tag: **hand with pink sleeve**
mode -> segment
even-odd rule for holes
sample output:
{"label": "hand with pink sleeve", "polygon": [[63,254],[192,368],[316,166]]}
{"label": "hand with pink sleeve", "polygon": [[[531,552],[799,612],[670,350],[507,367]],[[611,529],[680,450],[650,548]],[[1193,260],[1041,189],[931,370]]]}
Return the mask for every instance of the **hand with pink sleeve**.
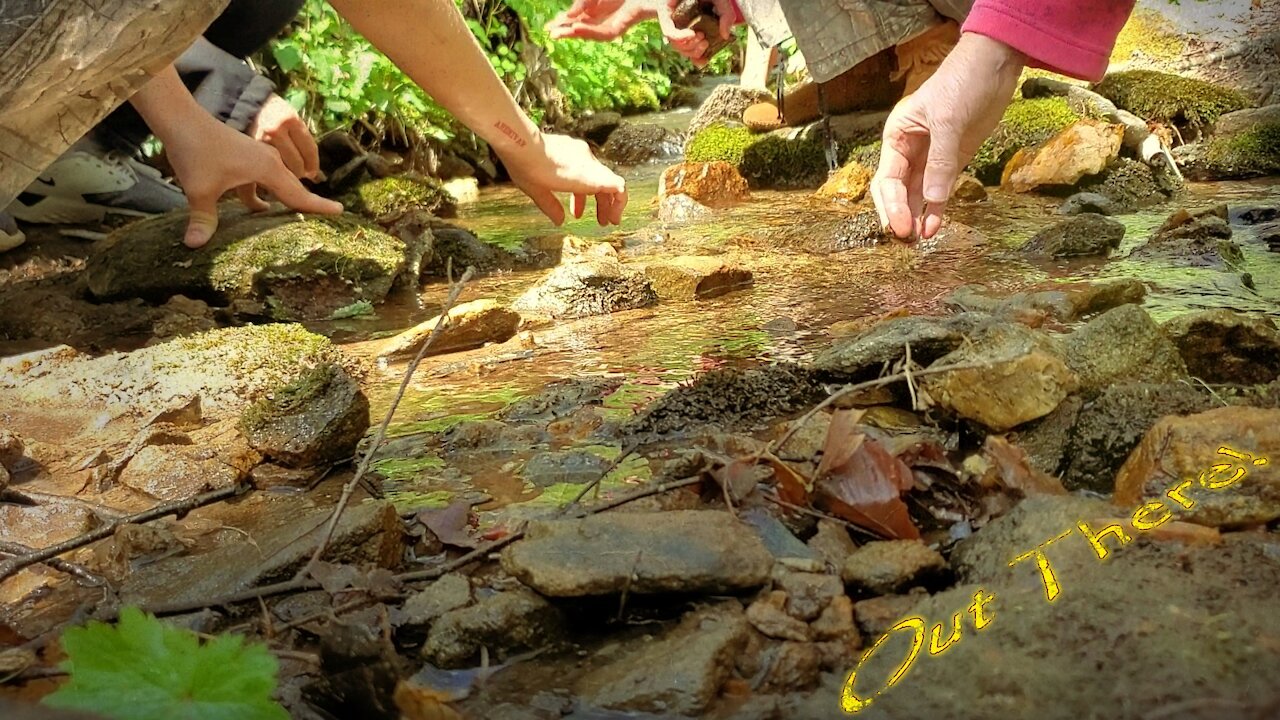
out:
{"label": "hand with pink sleeve", "polygon": [[895,108],[885,125],[881,161],[870,190],[883,225],[901,239],[913,236],[931,238],[938,232],[949,196],[960,172],[995,128],[1011,100],[1023,68],[1028,64],[1086,80],[1101,80],[1116,39],[1134,5],[1134,0],[976,0],[963,28],[961,40],[933,76]]}

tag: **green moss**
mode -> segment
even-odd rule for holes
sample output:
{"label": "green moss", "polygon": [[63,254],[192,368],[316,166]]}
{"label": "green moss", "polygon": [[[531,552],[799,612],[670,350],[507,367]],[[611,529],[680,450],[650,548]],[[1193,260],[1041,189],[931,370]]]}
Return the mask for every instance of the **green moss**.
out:
{"label": "green moss", "polygon": [[443,469],[445,465],[444,461],[434,456],[428,456],[417,458],[389,458],[375,462],[372,467],[389,481],[403,481],[414,480],[426,471]]}
{"label": "green moss", "polygon": [[1250,103],[1247,97],[1237,91],[1204,81],[1148,70],[1139,70],[1110,74],[1094,90],[1119,106],[1146,119],[1200,131],[1211,125],[1223,114],[1249,107]]}
{"label": "green moss", "polygon": [[259,273],[266,272],[303,276],[332,275],[357,285],[366,280],[378,278],[389,279],[398,274],[405,261],[404,242],[348,216],[333,217],[310,217],[298,222],[280,222],[279,218],[248,219],[236,226],[235,235],[217,249],[209,270],[209,282],[214,289],[222,292],[251,287]]}
{"label": "green moss", "polygon": [[1235,135],[1218,138],[1209,141],[1204,151],[1203,165],[1208,174],[1216,178],[1244,178],[1280,174],[1280,123],[1273,122],[1258,125]]}
{"label": "green moss", "polygon": [[401,215],[409,211],[420,210],[439,215],[451,213],[457,202],[436,180],[415,174],[410,174],[379,179],[365,182],[342,199],[347,209],[374,219]]}
{"label": "green moss", "polygon": [[[735,166],[753,188],[787,188],[818,187],[826,178],[828,173],[824,144],[819,139],[790,139],[771,134],[756,134],[745,128],[715,124],[699,132],[690,142],[686,152],[686,160],[690,162],[725,161]],[[842,147],[842,161],[848,157],[850,148]]]}
{"label": "green moss", "polygon": [[1133,13],[1117,38],[1111,57],[1111,64],[1120,64],[1136,59],[1175,60],[1183,56],[1187,48],[1186,42],[1179,36],[1171,23],[1157,11],[1146,9],[1138,9]]}
{"label": "green moss", "polygon": [[[328,338],[309,332],[297,324],[270,324],[220,329],[176,339],[164,344],[165,354],[173,358],[172,368],[200,364],[201,355],[209,357],[211,362],[227,368],[234,374],[243,375],[262,370],[265,374],[281,377],[296,377],[300,369],[328,363],[343,365],[347,360]],[[170,365],[162,359],[157,362],[157,368],[162,369]]]}
{"label": "green moss", "polygon": [[247,408],[241,416],[240,427],[248,434],[279,418],[295,414],[305,408],[317,398],[323,395],[341,371],[335,364],[326,363],[307,370],[283,387],[259,399]]}
{"label": "green moss", "polygon": [[1019,99],[1010,104],[995,132],[980,147],[970,165],[972,173],[987,185],[999,184],[1004,167],[1018,150],[1047,141],[1069,126],[1080,120],[1082,116],[1072,109],[1064,98],[1053,97],[1027,100]]}

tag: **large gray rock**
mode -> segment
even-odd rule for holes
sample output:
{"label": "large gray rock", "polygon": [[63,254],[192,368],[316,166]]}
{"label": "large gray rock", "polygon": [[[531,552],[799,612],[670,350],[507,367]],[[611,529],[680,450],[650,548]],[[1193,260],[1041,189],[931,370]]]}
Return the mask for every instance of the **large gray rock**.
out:
{"label": "large gray rock", "polygon": [[1186,377],[1187,369],[1177,349],[1169,338],[1141,307],[1134,305],[1123,305],[1100,315],[1066,338],[1065,345],[1067,363],[1079,376],[1081,388],[1085,393],[1097,393],[1112,385],[1129,382],[1170,382]]}
{"label": "large gray rock", "polygon": [[514,304],[514,309],[545,315],[555,318],[571,318],[605,314],[650,306],[658,303],[658,297],[648,279],[640,272],[623,266],[616,258],[604,256],[579,258],[575,261],[557,267],[545,279],[521,296]]}
{"label": "large gray rock", "polygon": [[326,364],[312,369],[293,382],[267,395],[248,408],[241,417],[241,429],[254,448],[272,460],[294,467],[312,467],[351,458],[370,423],[368,401],[358,383],[339,366]]}
{"label": "large gray rock", "polygon": [[1250,316],[1224,309],[1196,312],[1173,319],[1162,326],[1179,350],[1191,375],[1209,383],[1266,384],[1280,378],[1280,332],[1271,318]]}
{"label": "large gray rock", "polygon": [[663,717],[702,717],[716,699],[722,686],[733,675],[736,659],[746,650],[751,631],[738,603],[727,603],[690,614],[679,625],[656,638],[625,646],[614,645],[608,650],[597,654],[590,663],[598,668],[582,678],[573,689],[587,705],[610,710],[651,713]]}
{"label": "large gray rock", "polygon": [[962,345],[967,334],[989,322],[985,317],[971,313],[945,317],[911,316],[891,319],[877,324],[862,333],[835,341],[830,348],[819,353],[814,361],[814,368],[822,372],[845,378],[858,378],[870,372],[877,372],[886,363],[896,362],[904,358],[906,345],[910,343],[913,360],[925,365],[951,352]]}
{"label": "large gray rock", "polygon": [[501,662],[512,654],[545,647],[559,640],[564,631],[564,619],[559,610],[535,593],[524,588],[491,595],[470,606],[446,612],[433,623],[422,649],[422,656],[441,668],[477,667],[481,658],[481,649],[485,648]]}
{"label": "large gray rock", "polygon": [[1062,258],[1086,256],[1104,256],[1119,247],[1126,230],[1122,223],[1096,213],[1083,213],[1048,228],[1035,235],[1023,248],[1023,252],[1039,255],[1046,255],[1053,258]]}
{"label": "large gray rock", "polygon": [[1227,206],[1220,205],[1205,210],[1190,212],[1184,209],[1176,212],[1142,245],[1138,247],[1130,254],[1130,258],[1149,258],[1175,262],[1186,265],[1224,269],[1239,269],[1244,263],[1243,252],[1232,239],[1233,232],[1229,224]]}
{"label": "large gray rock", "polygon": [[658,125],[645,125],[628,123],[622,125],[612,132],[600,152],[602,158],[623,165],[637,165],[649,162],[678,158],[681,150],[681,138],[675,133]]}
{"label": "large gray rock", "polygon": [[773,558],[752,530],[728,513],[715,511],[677,511],[658,513],[624,513],[602,514],[580,519],[536,521],[528,526],[525,537],[502,552],[502,568],[539,592],[550,597],[575,597],[619,593],[626,589],[632,593],[715,593],[759,587],[767,581]]}

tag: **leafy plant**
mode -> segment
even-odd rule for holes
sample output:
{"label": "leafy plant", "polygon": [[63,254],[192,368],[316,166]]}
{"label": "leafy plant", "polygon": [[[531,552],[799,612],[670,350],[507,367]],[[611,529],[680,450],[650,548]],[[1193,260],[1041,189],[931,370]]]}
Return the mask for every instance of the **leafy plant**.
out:
{"label": "leafy plant", "polygon": [[104,717],[130,720],[288,720],[286,711],[270,698],[276,686],[277,661],[263,645],[245,645],[239,636],[219,636],[202,643],[195,634],[167,625],[135,608],[125,608],[116,627],[95,621],[84,627],[68,629],[62,636],[62,645],[69,657],[62,667],[71,674],[69,682],[44,700],[52,707],[90,711]]}

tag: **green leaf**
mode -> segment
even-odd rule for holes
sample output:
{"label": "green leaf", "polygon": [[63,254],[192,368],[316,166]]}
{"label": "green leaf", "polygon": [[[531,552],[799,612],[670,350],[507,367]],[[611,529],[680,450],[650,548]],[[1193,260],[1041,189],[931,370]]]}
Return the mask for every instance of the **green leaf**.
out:
{"label": "green leaf", "polygon": [[289,43],[279,43],[273,47],[272,51],[275,59],[281,70],[287,73],[292,72],[302,65],[303,58],[301,52],[296,45]]}
{"label": "green leaf", "polygon": [[116,627],[97,622],[65,631],[61,643],[68,656],[62,667],[70,673],[70,681],[43,701],[53,707],[90,711],[109,719],[131,720],[289,720],[286,711],[270,698],[276,686],[277,661],[263,645],[244,645],[240,636],[219,636],[202,644],[195,634],[168,625],[134,608],[125,608]]}

